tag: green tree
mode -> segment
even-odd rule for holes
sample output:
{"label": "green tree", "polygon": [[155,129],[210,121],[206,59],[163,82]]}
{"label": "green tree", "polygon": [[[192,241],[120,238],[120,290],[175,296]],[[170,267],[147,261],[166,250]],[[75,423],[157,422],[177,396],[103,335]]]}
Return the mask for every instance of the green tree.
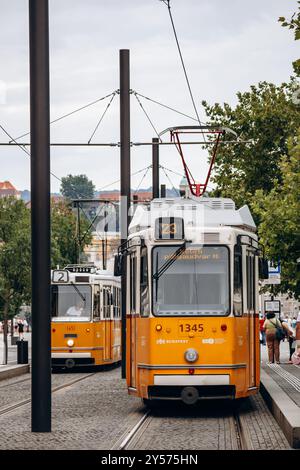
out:
{"label": "green tree", "polygon": [[[239,207],[245,203],[251,206],[256,190],[260,189],[266,192],[271,191],[275,180],[281,181],[281,171],[280,164],[282,155],[287,155],[287,141],[289,136],[295,135],[300,124],[300,110],[292,99],[294,91],[294,79],[288,84],[284,83],[279,86],[265,82],[261,82],[256,86],[251,86],[250,91],[242,93],[237,93],[238,102],[235,108],[226,103],[222,105],[218,103],[211,106],[204,102],[204,106],[211,125],[222,125],[230,128],[236,132],[241,142],[235,142],[231,144],[221,145],[217,157],[212,181],[217,185],[213,195],[233,198]],[[234,137],[227,136],[234,141]]]}
{"label": "green tree", "polygon": [[79,244],[77,233],[77,218],[69,204],[63,201],[57,203],[52,203],[51,208],[51,265],[54,269],[58,264],[62,267],[68,264],[77,263],[78,257],[78,253],[83,251],[85,245],[89,244],[91,241],[91,230],[89,229],[90,225],[86,219],[81,218],[81,239]]}
{"label": "green tree", "polygon": [[[30,211],[23,202],[11,197],[0,199],[0,319],[3,323],[4,329],[4,361],[7,362],[7,342],[8,320],[13,318],[18,313],[21,306],[30,303],[31,299],[31,251],[30,228]],[[57,264],[64,265],[76,262],[78,249],[76,233],[77,225],[77,220],[70,206],[64,202],[51,205],[51,266],[55,268]],[[88,221],[82,221],[82,235],[86,235],[81,241],[80,249],[83,250],[84,246],[92,241]]]}
{"label": "green tree", "polygon": [[277,179],[271,191],[267,194],[261,190],[256,191],[252,207],[254,212],[258,215],[261,221],[258,231],[261,241],[265,246],[268,259],[281,260],[281,285],[275,286],[275,291],[287,292],[300,298],[300,285],[299,272],[297,268],[297,260],[300,256],[300,128],[298,134],[295,138],[288,139],[288,155],[282,157],[279,167],[281,171],[281,184]]}
{"label": "green tree", "polygon": [[19,201],[14,198],[0,198],[0,318],[3,322],[4,332],[4,363],[7,363],[7,338],[8,320],[14,317],[19,310],[22,304],[29,301],[30,297],[30,214],[23,201]]}
{"label": "green tree", "polygon": [[[281,24],[283,27],[287,27],[294,32],[294,37],[295,41],[300,39],[300,1],[298,1],[298,11],[294,13],[290,19],[289,20],[284,17],[280,17],[278,20]],[[297,60],[293,62],[293,66],[295,74],[300,77],[300,59],[297,59]]]}
{"label": "green tree", "polygon": [[67,177],[63,177],[60,190],[64,197],[71,200],[74,199],[92,199],[94,196],[95,187],[92,181],[88,179],[86,175],[80,174],[82,175],[73,175],[69,174]]}

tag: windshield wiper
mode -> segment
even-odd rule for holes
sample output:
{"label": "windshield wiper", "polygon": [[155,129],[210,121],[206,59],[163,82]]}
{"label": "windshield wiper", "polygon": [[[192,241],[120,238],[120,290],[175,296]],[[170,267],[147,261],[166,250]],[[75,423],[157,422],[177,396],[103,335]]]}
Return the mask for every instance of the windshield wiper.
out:
{"label": "windshield wiper", "polygon": [[159,270],[156,270],[156,273],[151,277],[155,280],[158,280],[164,273],[176,260],[186,249],[186,243],[184,242],[173,254],[170,259],[169,259],[161,266]]}
{"label": "windshield wiper", "polygon": [[86,299],[85,295],[83,295],[77,287],[72,281],[71,284],[74,288],[85,304],[86,301]]}

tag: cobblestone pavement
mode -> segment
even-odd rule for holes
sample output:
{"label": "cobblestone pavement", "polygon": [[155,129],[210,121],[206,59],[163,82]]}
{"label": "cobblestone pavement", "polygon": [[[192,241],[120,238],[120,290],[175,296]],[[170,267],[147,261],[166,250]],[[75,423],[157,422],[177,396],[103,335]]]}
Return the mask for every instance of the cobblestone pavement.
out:
{"label": "cobblestone pavement", "polygon": [[[31,374],[24,374],[24,375],[6,380],[0,381],[0,410],[8,405],[24,400],[31,398]],[[87,376],[83,373],[69,373],[67,374],[52,374],[52,388],[62,385],[75,379]]]}
{"label": "cobblestone pavement", "polygon": [[[139,419],[143,412],[143,408],[138,400],[128,396],[125,382],[120,379],[120,368],[108,371],[100,372],[95,375],[53,394],[52,399],[52,433],[31,433],[30,429],[31,423],[30,404],[24,406],[0,417],[0,449],[109,449],[113,443],[125,432],[128,417],[130,417],[134,425]],[[71,381],[71,374],[60,374],[54,376],[53,382],[62,383]],[[15,394],[10,390],[10,404],[19,399],[20,389]],[[77,373],[74,378],[80,378]]]}
{"label": "cobblestone pavement", "polygon": [[[125,382],[120,377],[120,368],[98,373],[52,395],[52,433],[39,434],[30,432],[31,421],[30,404],[24,406],[0,417],[0,449],[111,449],[140,419],[146,411],[138,399],[128,396]],[[135,437],[130,444],[130,448],[165,450],[178,449],[217,450],[238,448],[236,425],[233,416],[233,402],[223,401],[201,402],[195,407],[187,407],[180,403],[166,403],[153,411],[142,432]],[[263,401],[262,397],[258,395],[245,401],[241,411],[242,420],[251,439],[253,449],[286,449],[290,448],[282,432]],[[0,408],[30,397],[30,382],[29,377],[24,376],[0,382]],[[69,373],[67,374],[53,374],[52,379],[53,388],[86,375],[82,373]]]}
{"label": "cobblestone pavement", "polygon": [[234,420],[232,416],[232,406],[225,402],[208,402],[206,403],[200,403],[194,407],[186,407],[180,403],[173,404],[164,403],[163,407],[158,408],[152,413],[142,434],[133,439],[128,448],[133,449],[162,450],[222,450],[226,449],[231,450],[237,450],[238,446],[237,435]]}
{"label": "cobblestone pavement", "polygon": [[141,432],[137,434],[129,444],[129,449],[166,450],[176,449],[193,450],[234,450],[239,448],[236,424],[234,417],[234,412],[239,411],[241,425],[249,443],[250,450],[284,450],[291,449],[282,431],[268,409],[261,395],[259,394],[242,401],[242,405],[236,407],[236,403],[227,401],[199,403],[196,407],[186,408],[178,404],[164,405],[163,409],[157,408],[150,416],[143,427]]}

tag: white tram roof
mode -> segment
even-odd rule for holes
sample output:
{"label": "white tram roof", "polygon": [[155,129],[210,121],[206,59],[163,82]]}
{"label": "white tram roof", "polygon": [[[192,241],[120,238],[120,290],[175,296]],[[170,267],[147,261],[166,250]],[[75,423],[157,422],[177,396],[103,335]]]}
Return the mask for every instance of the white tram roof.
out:
{"label": "white tram roof", "polygon": [[161,198],[153,199],[149,206],[139,205],[136,210],[129,226],[129,235],[149,228],[154,228],[156,219],[160,217],[183,217],[185,225],[197,227],[218,227],[222,226],[237,227],[254,232],[256,231],[256,226],[250,211],[247,205],[245,205],[239,209],[235,209],[235,204],[233,200],[228,198],[213,198],[205,197],[195,198],[191,197],[165,198]]}

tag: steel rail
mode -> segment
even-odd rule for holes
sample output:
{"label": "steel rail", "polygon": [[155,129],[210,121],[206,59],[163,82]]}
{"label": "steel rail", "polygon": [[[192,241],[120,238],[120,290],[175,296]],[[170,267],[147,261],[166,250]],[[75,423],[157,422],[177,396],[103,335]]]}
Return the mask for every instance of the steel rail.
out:
{"label": "steel rail", "polygon": [[125,450],[128,445],[136,435],[137,433],[141,428],[144,423],[149,419],[150,415],[150,410],[147,410],[145,414],[142,417],[129,432],[128,431],[120,444],[118,444],[117,449],[120,450]]}
{"label": "steel rail", "polygon": [[[11,405],[0,409],[0,416],[6,414],[31,402],[31,398],[29,398],[15,403]],[[71,386],[76,383],[95,375],[98,372],[94,372],[94,373],[89,374],[79,378],[72,380],[72,381],[65,384],[60,385],[52,389],[51,393],[54,393],[58,391]]]}

